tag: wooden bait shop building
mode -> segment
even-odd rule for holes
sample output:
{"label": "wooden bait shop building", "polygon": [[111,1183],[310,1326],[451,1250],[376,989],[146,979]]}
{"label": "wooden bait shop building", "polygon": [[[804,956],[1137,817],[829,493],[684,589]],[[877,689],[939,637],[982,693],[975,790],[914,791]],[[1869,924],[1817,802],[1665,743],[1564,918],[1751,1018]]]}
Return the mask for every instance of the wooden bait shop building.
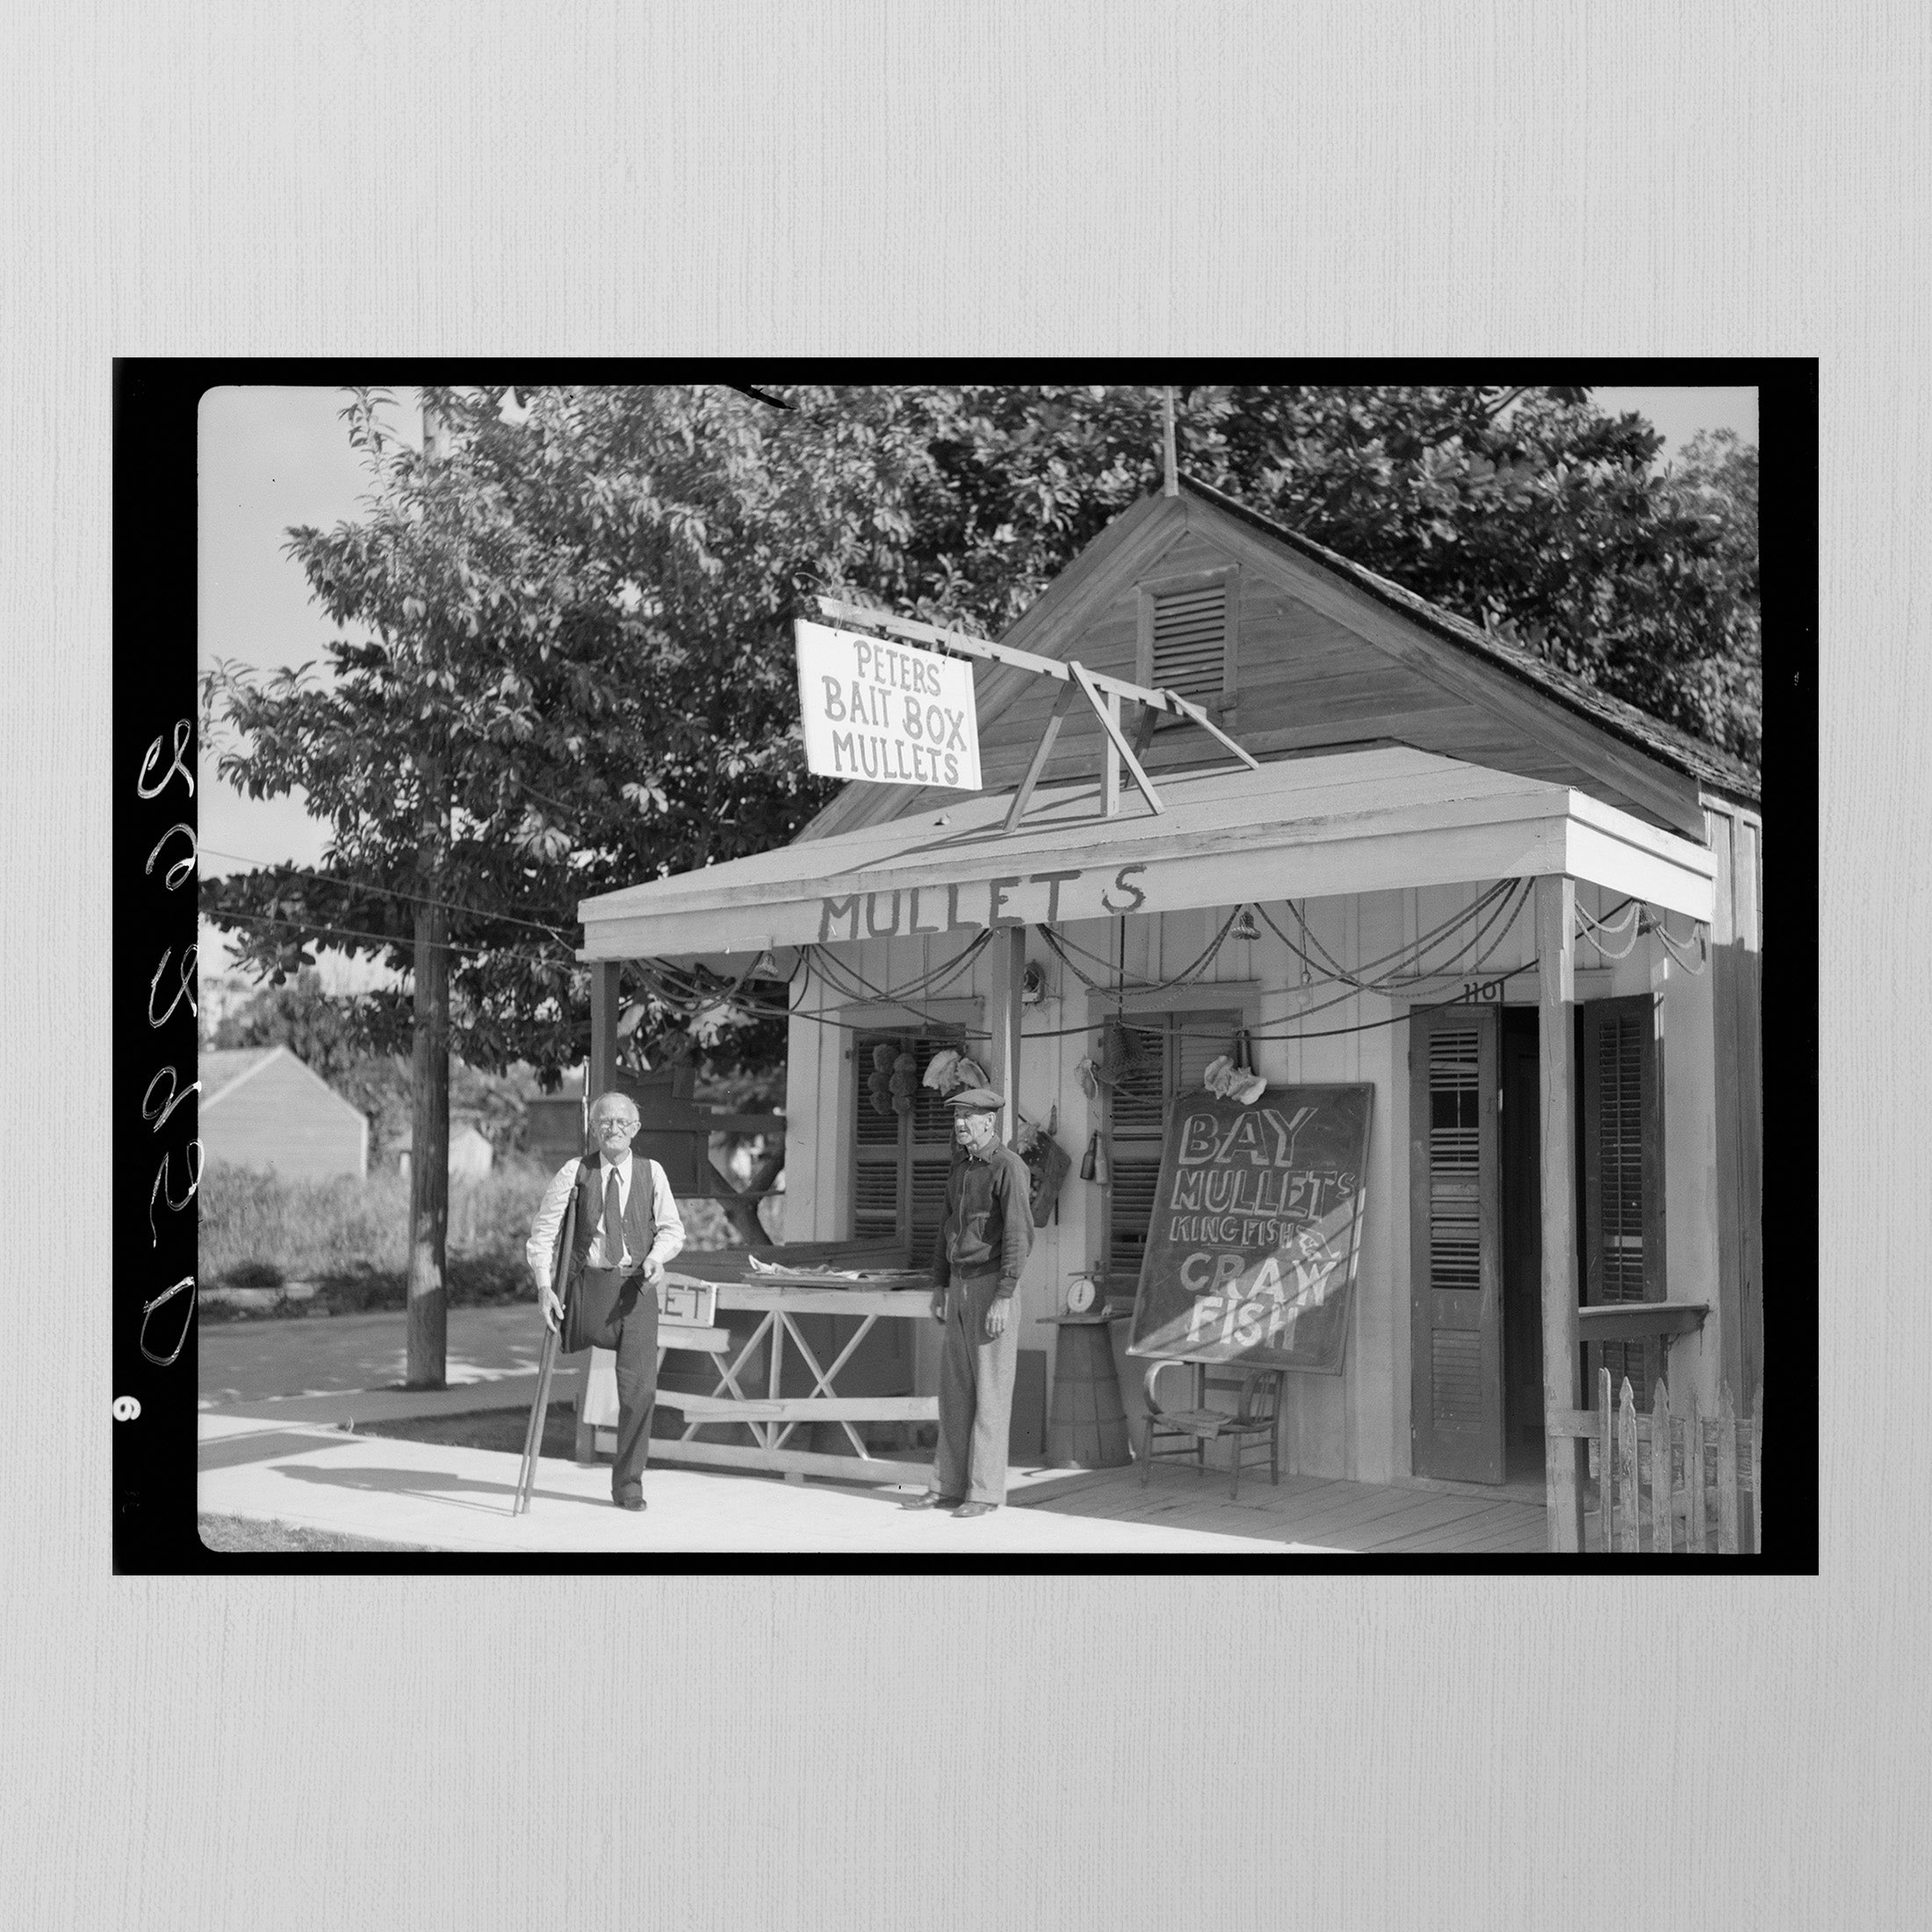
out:
{"label": "wooden bait shop building", "polygon": [[[923,1261],[941,1211],[950,1150],[943,1098],[917,1078],[941,1051],[970,1053],[1031,1128],[1049,1132],[1068,1156],[1021,1288],[1023,1344],[1054,1362],[1067,1282],[1085,1272],[1128,1302],[1173,1201],[1156,1198],[1168,1126],[1216,1061],[1262,1078],[1251,1177],[1211,1176],[1178,1229],[1201,1251],[1186,1291],[1217,1291],[1216,1243],[1285,1236],[1298,1213],[1266,1150],[1304,1090],[1366,1090],[1350,1286],[1330,1355],[1284,1381],[1284,1460],[1290,1469],[1370,1482],[1539,1483],[1554,1551],[1582,1547],[1586,1431],[1602,1366],[1640,1392],[1666,1378],[1710,1413],[1725,1387],[1747,1409],[1762,1377],[1759,798],[1748,768],[1186,478],[1110,524],[989,652],[974,640],[843,605],[826,613],[844,631],[971,662],[980,790],[860,778],[785,848],[583,901],[584,960],[595,965],[592,1092],[611,1083],[619,1014],[645,974],[789,979],[785,1241],[898,1240]],[[937,1329],[890,1322],[910,1398],[936,1389]],[[1138,1414],[1143,1371],[1123,1322],[1112,1330],[1129,1424]],[[885,1107],[872,1074],[883,1063],[902,1078]]]}

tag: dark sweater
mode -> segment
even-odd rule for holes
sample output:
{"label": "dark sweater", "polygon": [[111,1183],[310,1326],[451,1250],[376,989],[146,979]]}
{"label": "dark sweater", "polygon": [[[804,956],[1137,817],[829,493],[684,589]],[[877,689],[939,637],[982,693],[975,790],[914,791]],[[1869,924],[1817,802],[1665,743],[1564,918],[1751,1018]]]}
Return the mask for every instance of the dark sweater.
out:
{"label": "dark sweater", "polygon": [[947,1180],[947,1212],[935,1240],[932,1267],[934,1287],[945,1287],[953,1280],[998,1273],[998,1296],[1013,1294],[1032,1248],[1034,1228],[1029,1202],[1032,1177],[1024,1161],[1012,1149],[995,1143],[984,1157],[970,1156],[955,1163]]}

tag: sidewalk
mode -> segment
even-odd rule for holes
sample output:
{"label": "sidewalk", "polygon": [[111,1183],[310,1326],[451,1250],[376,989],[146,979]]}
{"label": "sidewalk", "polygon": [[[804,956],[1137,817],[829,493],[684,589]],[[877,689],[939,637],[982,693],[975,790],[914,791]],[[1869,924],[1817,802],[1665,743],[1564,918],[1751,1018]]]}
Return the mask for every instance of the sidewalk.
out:
{"label": "sidewalk", "polygon": [[934,1555],[1185,1554],[1272,1558],[1310,1545],[1011,1507],[965,1524],[943,1512],[905,1512],[902,1492],[666,1466],[645,1474],[646,1510],[632,1515],[610,1504],[609,1467],[546,1459],[540,1466],[529,1513],[511,1515],[519,1459],[506,1453],[355,1435],[300,1421],[277,1427],[246,1416],[203,1415],[199,1512],[263,1519],[443,1550],[525,1555],[557,1553],[667,1554],[875,1554],[915,1560]]}
{"label": "sidewalk", "polygon": [[[917,1558],[953,1554],[1186,1554],[1269,1557],[1319,1547],[1256,1534],[1235,1534],[1012,1506],[965,1524],[943,1512],[905,1512],[903,1491],[661,1465],[646,1474],[647,1510],[633,1514],[611,1506],[609,1465],[544,1460],[527,1515],[511,1515],[519,1458],[500,1452],[356,1435],[341,1424],[531,1405],[541,1336],[534,1307],[450,1311],[447,1389],[404,1391],[406,1320],[401,1314],[237,1323],[203,1329],[199,1338],[198,1512],[265,1520],[441,1550],[502,1554],[872,1554]],[[1067,1473],[1033,1468],[1013,1472],[1013,1500],[1064,1481]],[[552,1399],[573,1388],[574,1370],[553,1381]]]}

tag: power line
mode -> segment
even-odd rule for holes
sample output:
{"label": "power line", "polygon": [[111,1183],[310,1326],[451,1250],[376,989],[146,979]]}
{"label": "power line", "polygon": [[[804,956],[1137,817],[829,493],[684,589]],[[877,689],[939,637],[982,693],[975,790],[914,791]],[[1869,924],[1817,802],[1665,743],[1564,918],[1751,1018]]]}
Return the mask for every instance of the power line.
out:
{"label": "power line", "polygon": [[479,919],[542,932],[565,946],[571,943],[555,926],[422,895],[407,892],[399,889],[348,880],[309,868],[256,859],[202,845],[198,849],[212,855],[250,864],[264,870],[307,878],[351,892],[365,892],[416,905],[423,905]]}
{"label": "power line", "polygon": [[[205,912],[201,915],[219,924],[230,921],[267,927],[279,927],[326,938],[349,938],[400,950],[413,949],[418,942],[412,936],[378,934],[339,926],[224,909],[219,912]],[[486,942],[429,941],[435,949],[453,953],[479,953],[529,960],[539,963],[557,964],[554,956]]]}

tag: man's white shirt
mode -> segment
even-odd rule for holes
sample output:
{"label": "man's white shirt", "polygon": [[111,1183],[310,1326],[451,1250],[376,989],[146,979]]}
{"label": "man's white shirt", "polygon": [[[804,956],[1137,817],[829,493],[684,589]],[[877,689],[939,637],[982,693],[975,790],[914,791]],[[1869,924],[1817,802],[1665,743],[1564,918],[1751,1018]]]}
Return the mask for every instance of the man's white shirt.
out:
{"label": "man's white shirt", "polygon": [[[551,1285],[552,1256],[558,1232],[583,1164],[580,1159],[566,1162],[548,1186],[534,1218],[525,1256],[540,1290]],[[685,1245],[686,1234],[677,1204],[663,1170],[654,1160],[647,1162],[656,1234],[650,1252],[642,1260],[668,1263]],[[606,1260],[600,1194],[595,1228],[586,1265],[594,1267],[637,1265],[638,1260],[627,1252],[616,1262]],[[636,1160],[628,1154],[620,1165],[604,1171],[616,1171],[619,1180],[620,1210],[628,1208]]]}

